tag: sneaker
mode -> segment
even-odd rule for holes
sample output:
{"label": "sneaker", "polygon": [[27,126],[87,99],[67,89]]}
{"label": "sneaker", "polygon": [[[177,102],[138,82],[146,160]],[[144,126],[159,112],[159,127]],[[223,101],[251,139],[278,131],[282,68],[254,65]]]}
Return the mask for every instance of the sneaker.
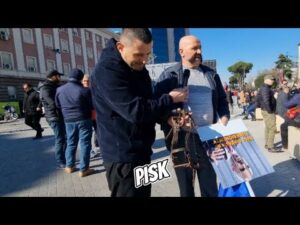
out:
{"label": "sneaker", "polygon": [[276,148],[272,147],[274,148],[268,148],[268,151],[272,153],[277,153],[275,152],[279,153],[277,152],[283,152],[283,150],[281,149]]}
{"label": "sneaker", "polygon": [[76,169],[76,167],[74,166],[72,167],[65,167],[65,169],[64,169],[66,173],[70,173],[69,174],[74,172]]}
{"label": "sneaker", "polygon": [[57,165],[57,169],[65,169],[66,165],[62,163],[58,163]]}
{"label": "sneaker", "polygon": [[96,171],[93,169],[89,169],[91,168],[84,170],[85,171],[80,171],[79,173],[79,177],[84,177],[92,174]]}
{"label": "sneaker", "polygon": [[268,149],[268,146],[266,145],[263,147],[266,149]]}

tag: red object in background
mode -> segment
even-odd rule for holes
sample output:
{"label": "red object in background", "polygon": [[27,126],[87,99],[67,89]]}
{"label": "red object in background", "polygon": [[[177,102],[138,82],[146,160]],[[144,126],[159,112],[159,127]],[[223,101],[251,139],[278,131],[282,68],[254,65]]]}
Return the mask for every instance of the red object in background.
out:
{"label": "red object in background", "polygon": [[92,120],[96,120],[96,110],[94,110],[96,109],[92,110],[91,120],[92,118]]}

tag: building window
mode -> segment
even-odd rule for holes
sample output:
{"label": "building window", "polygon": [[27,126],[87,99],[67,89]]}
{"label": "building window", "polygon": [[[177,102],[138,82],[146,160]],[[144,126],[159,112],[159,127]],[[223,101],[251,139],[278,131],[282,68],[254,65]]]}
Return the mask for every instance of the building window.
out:
{"label": "building window", "polygon": [[17,97],[16,91],[16,87],[12,86],[8,86],[7,88],[8,94],[8,98],[11,100],[18,98]]}
{"label": "building window", "polygon": [[44,40],[44,44],[45,46],[53,49],[53,42],[52,35],[47,34],[43,34]]}
{"label": "building window", "polygon": [[78,36],[79,38],[79,35],[78,28],[73,28],[72,33],[73,31],[73,36]]}
{"label": "building window", "polygon": [[9,33],[10,35],[9,30],[8,28],[0,28],[0,40],[9,40]]}
{"label": "building window", "polygon": [[108,38],[104,38],[104,43],[105,47],[106,47],[109,40]]}
{"label": "building window", "polygon": [[0,68],[6,70],[13,70],[13,60],[12,53],[6,52],[0,52]]}
{"label": "building window", "polygon": [[32,29],[22,29],[23,37],[23,39],[25,43],[34,44],[33,33]]}
{"label": "building window", "polygon": [[64,74],[68,74],[70,71],[70,64],[68,63],[63,63],[63,68]]}
{"label": "building window", "polygon": [[96,42],[97,42],[101,43],[102,46],[102,38],[103,37],[96,35],[96,36]]}
{"label": "building window", "polygon": [[91,74],[92,74],[92,73],[94,69],[94,67],[89,67],[88,69],[88,73]]}
{"label": "building window", "polygon": [[93,52],[92,48],[87,47],[87,52],[88,58],[93,59]]}
{"label": "building window", "polygon": [[58,31],[61,32],[67,32],[67,29],[65,28],[59,28]]}
{"label": "building window", "polygon": [[37,72],[37,61],[36,57],[28,56],[26,56],[27,66],[27,71],[30,72]]}
{"label": "building window", "polygon": [[86,36],[86,40],[91,40],[90,36],[90,32],[86,31],[85,34]]}
{"label": "building window", "polygon": [[47,60],[47,70],[50,71],[56,69],[55,61],[53,60]]}
{"label": "building window", "polygon": [[76,43],[75,44],[75,53],[76,55],[80,55],[81,57],[82,53],[82,49],[80,44]]}
{"label": "building window", "polygon": [[102,50],[99,50],[97,54],[97,58],[98,60],[101,55],[102,53]]}
{"label": "building window", "polygon": [[68,41],[63,39],[59,39],[61,40],[61,46],[62,52],[69,53],[69,48]]}

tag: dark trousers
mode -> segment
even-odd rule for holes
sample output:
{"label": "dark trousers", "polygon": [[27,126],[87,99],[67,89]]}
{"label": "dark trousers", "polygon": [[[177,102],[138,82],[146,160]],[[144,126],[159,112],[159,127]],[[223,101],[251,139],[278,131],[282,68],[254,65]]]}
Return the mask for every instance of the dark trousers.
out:
{"label": "dark trousers", "polygon": [[[200,188],[201,197],[217,197],[218,195],[218,190],[216,178],[216,175],[211,164],[207,164],[203,165],[203,167],[196,170],[197,175]],[[176,167],[175,171],[177,178],[180,191],[180,196],[183,197],[194,197],[195,195],[193,181],[193,171],[191,168],[187,167]]]}
{"label": "dark trousers", "polygon": [[282,124],[280,128],[281,132],[281,134],[282,144],[283,148],[288,148],[288,126],[293,126],[299,128],[300,128],[300,122],[298,122],[294,120],[290,119],[286,119],[284,123]]}
{"label": "dark trousers", "polygon": [[40,120],[41,116],[40,114],[35,114],[37,115],[25,115],[25,124],[31,127],[35,130],[37,131],[37,136],[42,134],[42,129],[40,124]]}
{"label": "dark trousers", "polygon": [[122,163],[107,163],[105,162],[103,163],[106,171],[106,176],[108,184],[109,189],[111,192],[111,197],[150,197],[151,195],[151,184],[137,188],[135,188],[134,181],[134,177],[133,170],[135,167],[144,165],[150,163],[150,159],[149,161],[142,162]]}
{"label": "dark trousers", "polygon": [[[218,193],[217,180],[216,175],[207,155],[206,150],[201,141],[198,134],[192,133],[191,132],[188,144],[189,149],[197,153],[199,158],[200,168],[197,169],[195,175],[197,174],[198,179],[200,188],[201,196],[204,197],[217,197]],[[193,169],[189,167],[176,167],[175,170],[176,175],[180,191],[180,197],[194,197],[195,195],[194,191],[193,176]],[[180,133],[178,139],[179,147],[185,146],[185,137],[180,135],[185,135],[184,132]]]}

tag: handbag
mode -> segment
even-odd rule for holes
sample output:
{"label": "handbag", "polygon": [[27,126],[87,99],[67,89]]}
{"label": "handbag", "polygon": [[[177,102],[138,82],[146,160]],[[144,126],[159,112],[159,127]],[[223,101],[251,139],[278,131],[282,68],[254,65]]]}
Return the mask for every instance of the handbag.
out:
{"label": "handbag", "polygon": [[292,107],[288,109],[286,113],[286,117],[290,119],[295,119],[295,118],[300,111],[300,107],[295,106],[297,107]]}

